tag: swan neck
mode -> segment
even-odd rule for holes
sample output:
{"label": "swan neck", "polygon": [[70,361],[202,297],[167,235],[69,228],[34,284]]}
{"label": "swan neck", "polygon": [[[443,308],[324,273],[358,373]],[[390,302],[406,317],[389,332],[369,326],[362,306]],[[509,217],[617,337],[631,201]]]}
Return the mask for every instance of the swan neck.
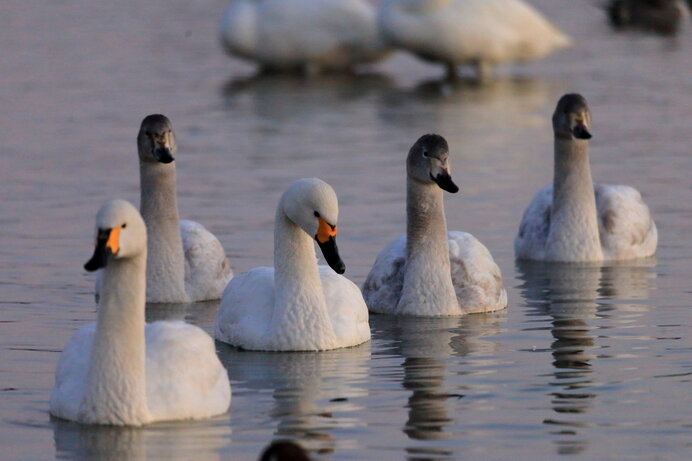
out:
{"label": "swan neck", "polygon": [[397,308],[402,313],[410,312],[428,315],[453,315],[459,313],[459,307],[451,277],[448,236],[443,201],[443,192],[436,184],[423,184],[409,177],[407,181],[407,239],[405,271],[401,297]]}
{"label": "swan neck", "polygon": [[[324,291],[319,273],[313,239],[302,229],[289,219],[280,205],[276,215],[274,241],[275,299],[270,342],[280,349],[282,344],[290,344],[292,349],[301,350],[316,350],[330,348],[335,340],[332,327],[327,312]],[[309,331],[309,335],[304,334]]]}
{"label": "swan neck", "polygon": [[80,408],[86,422],[107,422],[111,424],[141,424],[147,421],[148,415],[146,396],[145,351],[145,282],[146,252],[126,259],[112,259],[104,269],[101,295],[98,311],[93,347],[91,352],[87,389]]}
{"label": "swan neck", "polygon": [[175,163],[165,164],[140,162],[140,177],[141,195],[140,210],[146,224],[149,236],[148,240],[147,293],[147,299],[156,302],[180,302],[188,300],[185,289],[185,265],[183,245],[180,230],[177,200]]}
{"label": "swan neck", "polygon": [[178,211],[176,185],[176,174],[175,163],[166,164],[147,162],[140,162],[140,211],[146,222],[149,219],[160,221],[168,220],[175,221],[176,225],[179,219]]}
{"label": "swan neck", "polygon": [[[551,213],[551,226],[548,238],[549,251],[555,260],[568,261],[578,259],[603,259],[599,235],[595,195],[589,160],[588,142],[581,140],[566,140],[555,138],[555,159],[553,190],[553,201]],[[577,257],[574,252],[581,253]],[[566,247],[571,246],[571,250]]]}
{"label": "swan neck", "polygon": [[424,246],[434,245],[446,247],[447,229],[443,199],[443,191],[436,184],[424,184],[410,178],[407,181],[407,254],[416,253]]}

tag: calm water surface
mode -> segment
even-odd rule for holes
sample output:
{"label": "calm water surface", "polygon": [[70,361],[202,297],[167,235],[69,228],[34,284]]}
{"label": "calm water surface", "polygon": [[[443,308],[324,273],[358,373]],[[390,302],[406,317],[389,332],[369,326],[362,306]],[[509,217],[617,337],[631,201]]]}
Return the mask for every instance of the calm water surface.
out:
{"label": "calm water surface", "polygon": [[[574,47],[531,66],[501,69],[497,80],[481,87],[468,83],[451,86],[440,82],[441,70],[399,54],[362,75],[305,79],[254,76],[253,68],[224,56],[216,41],[216,21],[226,2],[220,0],[124,2],[66,1],[37,3],[9,0],[0,5],[0,201],[0,441],[3,459],[253,459],[272,438],[296,437],[319,459],[523,459],[688,459],[692,450],[691,222],[692,54],[689,31],[676,41],[611,33],[593,2],[533,1],[576,40]],[[451,144],[454,177],[463,192],[445,198],[449,227],[472,232],[490,248],[503,272],[510,302],[505,312],[458,319],[406,319],[372,316],[373,341],[360,347],[322,353],[271,354],[239,351],[221,344],[218,351],[232,379],[233,399],[230,414],[203,422],[159,424],[141,429],[93,428],[50,419],[46,408],[60,351],[77,328],[95,318],[92,277],[80,268],[91,252],[94,213],[103,201],[119,196],[138,203],[138,172],[135,138],[141,118],[156,111],[170,116],[179,138],[178,177],[181,216],[202,222],[220,238],[237,272],[271,263],[274,207],[281,192],[296,177],[318,176],[332,184],[341,198],[340,245],[350,279],[362,283],[379,249],[404,230],[404,160],[408,148],[423,132],[440,132]],[[641,190],[659,224],[660,242],[656,260],[603,266],[516,265],[511,244],[522,212],[536,190],[552,179],[552,142],[550,116],[560,94],[581,91],[591,102],[593,115],[592,170],[597,181],[631,184]],[[210,331],[217,304],[150,308],[149,318],[183,318]]]}

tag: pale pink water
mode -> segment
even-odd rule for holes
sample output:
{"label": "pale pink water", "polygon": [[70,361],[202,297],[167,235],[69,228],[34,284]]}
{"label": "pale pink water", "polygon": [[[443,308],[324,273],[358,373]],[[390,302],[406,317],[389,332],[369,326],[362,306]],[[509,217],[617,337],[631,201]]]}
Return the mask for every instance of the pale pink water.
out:
{"label": "pale pink water", "polygon": [[[588,2],[532,1],[574,38],[576,46],[531,66],[501,69],[499,78],[485,87],[440,85],[441,70],[399,54],[362,76],[313,79],[253,77],[253,68],[224,56],[217,42],[216,25],[225,1],[164,2],[26,2],[11,0],[0,5],[0,435],[3,459],[253,459],[273,437],[296,437],[319,459],[553,459],[565,454],[581,459],[687,459],[690,453],[692,352],[690,279],[692,251],[690,240],[692,50],[689,31],[674,42],[653,37],[612,34],[601,12]],[[245,354],[220,345],[220,353],[233,381],[232,412],[210,421],[159,425],[137,430],[100,429],[50,421],[46,407],[59,352],[77,327],[94,319],[93,280],[80,268],[90,253],[94,213],[103,201],[117,196],[138,202],[138,171],[134,140],[141,118],[158,111],[171,117],[179,139],[178,178],[181,215],[202,222],[220,238],[238,272],[271,263],[273,214],[279,194],[292,179],[317,175],[332,184],[341,198],[340,247],[350,278],[361,284],[379,249],[404,230],[404,157],[409,146],[421,134],[434,131],[446,136],[453,151],[453,173],[463,192],[446,198],[449,228],[471,231],[489,247],[503,270],[510,300],[507,312],[461,319],[412,320],[372,317],[373,342],[359,348],[316,354]],[[575,271],[514,266],[512,240],[522,212],[535,191],[551,180],[552,144],[549,117],[560,94],[578,90],[589,99],[594,117],[592,163],[596,180],[637,186],[654,212],[661,233],[657,261]],[[213,323],[217,305],[213,303],[151,313],[152,317],[181,316],[208,329]]]}

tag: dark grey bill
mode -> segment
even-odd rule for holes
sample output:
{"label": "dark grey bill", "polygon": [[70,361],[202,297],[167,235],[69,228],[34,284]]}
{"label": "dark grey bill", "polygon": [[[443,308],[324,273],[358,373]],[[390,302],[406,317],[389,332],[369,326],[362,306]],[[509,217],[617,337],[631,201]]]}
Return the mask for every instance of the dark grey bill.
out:
{"label": "dark grey bill", "polygon": [[154,150],[154,155],[158,162],[165,164],[168,164],[174,161],[174,158],[169,148],[163,147],[159,147]]}
{"label": "dark grey bill", "polygon": [[442,189],[446,191],[451,193],[455,193],[459,191],[459,187],[454,183],[450,175],[442,173],[434,177],[431,175],[432,180]]}
{"label": "dark grey bill", "polygon": [[573,128],[572,132],[575,138],[587,140],[592,138],[592,136],[584,124],[579,123]]}

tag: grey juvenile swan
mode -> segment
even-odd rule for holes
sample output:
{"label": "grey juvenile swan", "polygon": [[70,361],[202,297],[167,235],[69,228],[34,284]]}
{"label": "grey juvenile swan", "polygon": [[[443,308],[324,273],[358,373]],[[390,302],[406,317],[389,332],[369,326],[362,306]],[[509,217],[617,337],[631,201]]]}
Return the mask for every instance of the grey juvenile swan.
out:
{"label": "grey juvenile swan", "polygon": [[591,122],[591,115],[585,98],[578,94],[566,94],[559,100],[552,119],[555,138],[554,149],[554,175],[553,184],[547,186],[537,193],[525,212],[514,243],[517,258],[561,262],[597,262],[605,260],[622,260],[652,256],[657,246],[657,229],[647,206],[636,189],[622,185],[593,184],[589,161],[589,145]]}
{"label": "grey juvenile swan", "polygon": [[380,252],[364,284],[363,294],[369,309],[373,312],[417,316],[452,316],[493,311],[505,308],[507,304],[507,297],[500,270],[485,246],[472,235],[464,232],[447,230],[443,201],[443,190],[454,193],[459,190],[450,177],[448,161],[449,151],[447,141],[439,135],[429,134],[421,137],[410,149],[407,160],[407,234],[398,238]]}
{"label": "grey juvenile swan", "polygon": [[[170,120],[162,114],[152,114],[143,119],[137,138],[140,167],[140,211],[146,223],[149,236],[148,247],[146,301],[153,303],[180,303],[219,299],[225,287],[233,274],[223,248],[217,238],[199,223],[179,219],[177,200],[175,156],[177,152],[177,144]],[[97,299],[100,291],[100,274],[96,285]]]}

